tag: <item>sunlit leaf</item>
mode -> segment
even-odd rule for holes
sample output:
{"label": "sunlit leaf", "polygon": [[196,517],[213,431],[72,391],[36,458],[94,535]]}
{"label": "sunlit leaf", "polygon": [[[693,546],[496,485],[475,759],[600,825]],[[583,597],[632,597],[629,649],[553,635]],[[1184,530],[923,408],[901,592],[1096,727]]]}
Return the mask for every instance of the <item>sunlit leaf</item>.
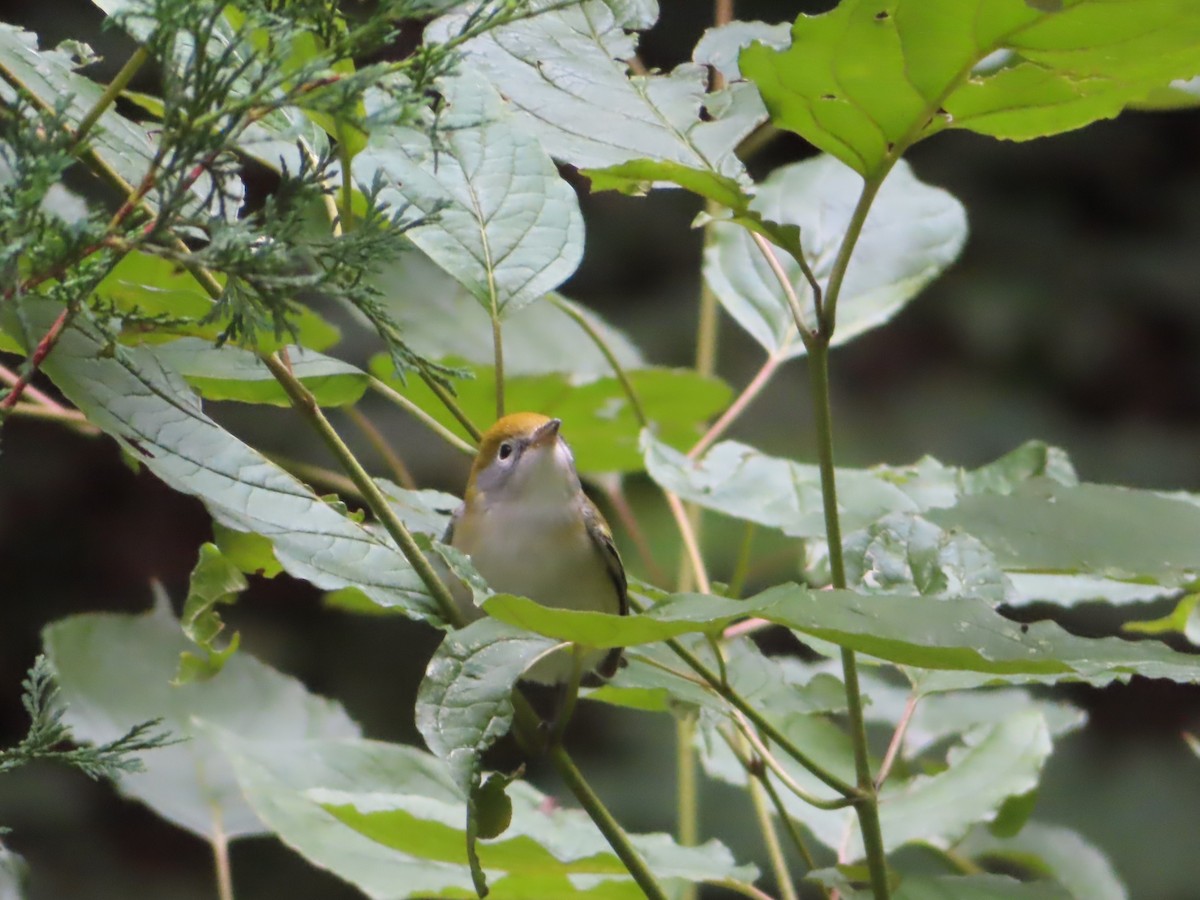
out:
{"label": "sunlit leaf", "polygon": [[376,131],[365,149],[354,160],[354,177],[364,187],[381,178],[385,188],[379,199],[431,219],[407,232],[407,236],[443,269],[461,282],[484,308],[501,316],[514,312],[559,286],[576,269],[583,252],[583,223],[574,191],[562,178],[535,138],[518,127],[505,110],[494,88],[477,76],[462,74],[441,84],[448,105],[437,121],[437,143],[422,129],[400,126]]}
{"label": "sunlit leaf", "polygon": [[1152,620],[1127,622],[1122,626],[1127,632],[1153,635],[1174,633],[1183,634],[1192,644],[1200,645],[1200,593],[1190,592],[1180,598],[1172,612],[1164,617]]}
{"label": "sunlit leaf", "polygon": [[235,654],[212,680],[172,685],[181,653],[190,647],[162,597],[156,611],[138,616],[99,614],[75,616],[49,625],[43,635],[45,650],[57,674],[67,708],[65,720],[79,738],[96,742],[113,740],[138,723],[161,717],[162,727],[187,741],[143,754],[144,771],[121,776],[119,789],[170,821],[209,840],[221,832],[229,837],[263,833],[263,825],[244,801],[232,771],[196,720],[203,719],[251,739],[356,738],[358,729],[338,704],[308,694],[300,683],[243,654]]}
{"label": "sunlit leaf", "polygon": [[[634,159],[662,160],[733,177],[741,176],[744,168],[733,151],[745,136],[766,117],[761,102],[749,84],[734,85],[722,95],[707,94],[708,76],[705,66],[686,62],[667,74],[630,75],[628,62],[635,54],[635,43],[628,30],[649,28],[657,16],[656,4],[587,0],[581,3],[549,11],[491,31],[462,47],[468,62],[494,84],[527,128],[553,157],[578,167],[601,168]],[[452,16],[433,25],[433,35],[450,34],[458,19]]]}
{"label": "sunlit leaf", "polygon": [[[637,439],[642,426],[622,384],[615,376],[594,377],[557,374],[509,377],[505,381],[505,402],[509,411],[530,410],[563,419],[563,436],[571,445],[580,472],[638,471],[643,467]],[[673,446],[689,446],[701,436],[704,423],[728,402],[733,393],[724,382],[683,369],[643,368],[626,373],[659,439]],[[472,367],[474,379],[456,383],[457,403],[476,425],[488,425],[495,417],[495,381],[492,367]],[[371,361],[371,370],[454,431],[465,434],[456,420],[436,399],[427,385],[411,377],[406,385],[395,378],[389,358],[379,355]]]}
{"label": "sunlit leaf", "polygon": [[188,594],[184,604],[181,624],[185,636],[195,644],[202,655],[189,650],[181,654],[176,683],[182,683],[209,678],[218,673],[238,647],[240,637],[236,632],[229,638],[224,648],[218,648],[214,643],[225,627],[217,609],[218,605],[234,603],[248,584],[241,571],[234,563],[223,556],[215,544],[206,543],[201,546],[199,558],[191,575]]}
{"label": "sunlit leaf", "polygon": [[[1125,105],[1174,80],[1200,75],[1200,10],[1192,4],[1163,0],[1065,0],[1054,9],[1020,0],[902,0],[882,6],[875,0],[846,0],[825,15],[800,15],[793,26],[791,46],[782,51],[758,43],[741,51],[740,71],[759,86],[776,125],[795,132],[870,178],[885,170],[913,143],[947,128],[962,128],[1003,138],[1026,139],[1067,131],[1117,114]],[[978,65],[997,51],[1011,51],[1011,58],[996,68],[977,70]]]}
{"label": "sunlit leaf", "polygon": [[[833,341],[837,345],[886,322],[957,258],[967,235],[966,214],[957,200],[945,191],[921,183],[902,161],[880,190],[871,207],[842,286]],[[862,179],[835,158],[825,155],[776,169],[757,189],[750,207],[768,221],[799,226],[804,257],[824,290],[862,188]],[[713,224],[714,238],[705,249],[704,276],[724,307],[768,352],[790,358],[804,353],[787,299],[769,262],[743,226],[718,221]],[[793,258],[776,250],[776,256],[806,313],[809,328],[814,325],[811,287]]]}

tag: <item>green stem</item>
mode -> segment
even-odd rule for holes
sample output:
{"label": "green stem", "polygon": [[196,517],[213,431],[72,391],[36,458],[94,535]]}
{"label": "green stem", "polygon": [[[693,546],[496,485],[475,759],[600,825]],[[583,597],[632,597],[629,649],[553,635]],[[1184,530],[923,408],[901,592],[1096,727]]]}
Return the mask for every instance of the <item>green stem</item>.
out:
{"label": "green stem", "polygon": [[84,115],[76,129],[74,139],[76,144],[82,142],[99,119],[125,89],[136,74],[151,57],[145,47],[139,47],[121,68],[89,111]]}
{"label": "green stem", "polygon": [[417,368],[421,378],[438,399],[462,426],[473,440],[477,443],[482,439],[482,432],[477,428],[451,394],[423,365]]}
{"label": "green stem", "polygon": [[669,648],[675,653],[714,690],[748,719],[768,738],[787,754],[821,781],[845,797],[857,799],[861,794],[860,790],[831,773],[798,748],[767,719],[719,677],[676,639],[671,639],[666,642]]}
{"label": "green stem", "polygon": [[749,569],[754,537],[757,529],[756,523],[748,521],[744,524],[743,537],[733,572],[730,579],[727,594],[730,598],[741,598]]}
{"label": "green stem", "polygon": [[339,123],[337,127],[338,155],[341,170],[339,218],[342,233],[349,233],[355,226],[353,207],[352,155],[345,134],[347,127],[344,123]]}
{"label": "green stem", "polygon": [[494,350],[494,363],[496,414],[497,421],[505,415],[505,382],[502,328],[500,317],[493,303],[492,322],[492,331]]}
{"label": "green stem", "polygon": [[[694,744],[696,721],[695,715],[684,712],[676,719],[677,834],[680,845],[690,847],[699,844],[699,822],[698,777]],[[680,900],[694,900],[698,895],[696,884],[688,884]]]}
{"label": "green stem", "polygon": [[332,490],[344,497],[351,498],[366,506],[366,501],[354,482],[342,474],[323,467],[274,453],[259,451],[269,460],[311,486],[322,486]]}
{"label": "green stem", "polygon": [[451,446],[469,456],[474,456],[476,451],[474,447],[445,427],[414,402],[397,391],[381,379],[371,376],[369,386],[378,393],[402,408]]}
{"label": "green stem", "polygon": [[[859,796],[855,804],[868,863],[875,900],[888,900],[890,893],[878,808],[878,797],[870,765],[855,653],[842,647],[841,655],[850,734],[854,750],[856,777]],[[816,425],[825,522],[832,582],[834,589],[846,589],[846,582],[836,487],[829,373],[829,343],[832,327],[823,326],[809,348],[809,365],[814,419]],[[832,289],[827,297],[828,308],[832,308],[837,296]]]}
{"label": "green stem", "polygon": [[775,828],[760,779],[752,777],[748,783],[748,787],[757,822],[765,844],[780,895],[785,900],[799,900],[795,890],[779,838]]}
{"label": "green stem", "polygon": [[363,496],[368,506],[395,541],[432,596],[444,621],[460,628],[464,620],[449,590],[432,567],[408,530],[389,505],[376,485],[324,415],[312,394],[276,354],[263,354],[260,358],[288,394],[294,406],[310,423],[323,439]]}
{"label": "green stem", "polygon": [[794,847],[810,871],[816,868],[815,860],[797,825],[787,810],[781,795],[769,777],[764,772],[758,779],[776,811],[777,816],[783,824]]}
{"label": "green stem", "polygon": [[836,323],[837,303],[852,254],[860,235],[873,201],[889,171],[891,164],[887,164],[883,170],[864,182],[863,188],[852,214],[832,267],[826,289],[824,305],[818,327],[827,344],[833,333]]}
{"label": "green stem", "polygon": [[556,294],[550,294],[549,298],[550,302],[575,321],[588,336],[606,359],[626,394],[635,416],[641,427],[647,427],[649,423],[643,404],[627,373],[606,340],[585,316],[572,304]]}
{"label": "green stem", "polygon": [[408,467],[369,418],[355,406],[347,406],[343,408],[346,415],[376,452],[384,461],[399,485],[410,490],[417,490],[417,485]]}

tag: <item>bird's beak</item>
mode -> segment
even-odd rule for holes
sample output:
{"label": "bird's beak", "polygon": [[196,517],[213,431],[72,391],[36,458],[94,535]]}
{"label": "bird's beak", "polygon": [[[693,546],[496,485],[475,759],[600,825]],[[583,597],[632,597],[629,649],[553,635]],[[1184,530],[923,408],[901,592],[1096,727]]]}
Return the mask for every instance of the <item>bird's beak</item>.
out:
{"label": "bird's beak", "polygon": [[562,423],[560,419],[554,418],[549,420],[537,428],[532,434],[529,440],[529,447],[539,447],[551,445],[556,441]]}

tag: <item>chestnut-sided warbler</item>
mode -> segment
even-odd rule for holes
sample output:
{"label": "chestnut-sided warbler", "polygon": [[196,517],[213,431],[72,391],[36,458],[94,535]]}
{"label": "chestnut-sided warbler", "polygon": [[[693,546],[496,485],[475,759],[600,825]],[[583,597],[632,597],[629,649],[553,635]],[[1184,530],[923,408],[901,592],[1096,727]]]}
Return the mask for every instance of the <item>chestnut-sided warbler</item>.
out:
{"label": "chestnut-sided warbler", "polygon": [[[516,413],[501,418],[483,435],[468,481],[462,505],[455,512],[442,541],[466,554],[493,591],[524,596],[549,607],[627,614],[626,576],[606,520],[582,489],[571,450],[560,434],[561,420],[534,413]],[[560,650],[536,663],[524,677],[543,683],[568,682],[576,671],[612,676],[620,663],[621,648],[587,651],[577,663],[570,650]],[[481,615],[462,582],[451,578],[451,590],[468,621]]]}

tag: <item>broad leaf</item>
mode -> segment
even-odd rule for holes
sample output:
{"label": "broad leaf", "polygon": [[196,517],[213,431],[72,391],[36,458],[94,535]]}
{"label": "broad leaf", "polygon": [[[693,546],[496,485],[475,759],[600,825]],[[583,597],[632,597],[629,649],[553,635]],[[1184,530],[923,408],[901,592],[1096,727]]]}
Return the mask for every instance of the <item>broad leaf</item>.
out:
{"label": "broad leaf", "polygon": [[[621,382],[614,376],[599,377],[564,374],[545,374],[534,376],[507,376],[505,382],[506,407],[511,411],[532,410],[563,419],[563,435],[571,445],[580,472],[640,471],[643,461],[637,445],[641,424]],[[643,368],[626,373],[659,439],[672,446],[689,446],[700,437],[705,422],[727,404],[733,393],[724,382],[683,369]],[[495,417],[495,371],[489,366],[472,367],[473,379],[457,383],[457,401],[469,418],[478,425],[490,423]],[[371,370],[451,429],[466,436],[456,419],[443,407],[425,383],[409,378],[407,385],[395,378],[390,360],[381,354],[371,361]]]}
{"label": "broad leaf", "polygon": [[28,867],[23,858],[0,844],[0,900],[26,900],[27,896],[26,890],[29,878]]}
{"label": "broad leaf", "polygon": [[985,866],[1001,866],[1010,871],[1014,868],[1042,878],[1051,878],[1069,891],[1072,897],[1090,900],[1128,900],[1128,891],[1104,854],[1077,833],[1067,828],[1039,823],[1028,823],[1016,837],[998,838],[982,828],[975,829],[955,850]]}
{"label": "broad leaf", "polygon": [[[891,893],[892,900],[1081,900],[1057,885],[1045,882],[1022,882],[1008,876],[989,874],[935,876],[914,874],[902,877],[898,886]],[[842,896],[847,900],[873,900],[871,891],[850,891],[843,889]],[[846,882],[838,877],[829,884],[845,886]],[[830,871],[821,869],[818,875]]]}
{"label": "broad leaf", "polygon": [[[352,883],[374,900],[414,897],[468,896],[473,889],[464,853],[462,810],[466,798],[438,759],[413,748],[368,741],[254,741],[227,732],[220,735],[220,745],[232,762],[247,799],[271,830],[310,861]],[[479,845],[494,900],[544,900],[548,897],[585,897],[597,900],[634,900],[642,895],[593,825],[581,811],[561,808],[531,786],[519,782],[511,785],[512,821],[500,840]],[[728,851],[713,841],[696,848],[680,848],[664,835],[630,836],[656,875],[668,882],[724,878],[753,879],[754,871],[735,865]]]}
{"label": "broad leaf", "polygon": [[[741,51],[740,71],[759,86],[775,125],[795,132],[870,178],[879,176],[914,143],[947,128],[962,128],[1003,138],[1026,139],[1068,131],[1119,113],[1127,104],[1174,80],[1200,75],[1200,6],[1175,0],[1064,0],[1052,3],[999,0],[845,0],[830,12],[815,16],[801,15],[792,27],[792,46],[782,51],[758,43]],[[1012,54],[998,67],[976,68],[1002,50]]]}
{"label": "broad leaf", "polygon": [[[183,338],[153,347],[153,355],[185,378],[190,386],[207,399],[285,406],[291,406],[289,397],[255,352],[235,346],[216,346],[210,341],[199,338]],[[370,378],[365,372],[340,360],[297,346],[286,348],[293,373],[314,394],[320,406],[341,406],[356,403],[366,390]]]}
{"label": "broad leaf", "polygon": [[[958,201],[945,191],[924,185],[902,161],[877,195],[866,220],[842,286],[833,343],[841,344],[887,321],[958,257],[967,233],[966,215]],[[768,221],[799,226],[803,254],[823,290],[862,189],[862,179],[833,157],[825,155],[774,170],[758,189],[749,207]],[[727,311],[770,353],[787,358],[805,353],[787,300],[771,267],[745,227],[717,220],[713,224],[714,236],[705,249],[704,276]],[[796,262],[787,253],[775,252],[806,314],[806,325],[814,326],[812,290]]]}
{"label": "broad leaf", "polygon": [[407,232],[408,237],[449,274],[461,282],[484,308],[502,316],[515,311],[553,290],[574,272],[583,252],[583,223],[576,196],[533,137],[515,125],[493,88],[479,77],[466,74],[441,82],[448,109],[437,118],[438,139],[435,143],[426,130],[401,126],[378,130],[354,161],[354,176],[362,186],[382,179],[380,199],[430,219]]}
{"label": "broad leaf", "polygon": [[[41,368],[68,398],[96,424],[172,488],[201,499],[215,519],[229,529],[263,535],[271,540],[277,561],[291,574],[327,590],[355,586],[379,605],[397,607],[414,616],[439,621],[440,617],[425,587],[398,549],[383,535],[362,526],[319,499],[311,490],[217,425],[203,413],[200,403],[178,374],[164,367],[148,348],[113,346],[82,316],[67,330]],[[29,304],[29,317],[47,327],[56,312],[49,304]]]}
{"label": "broad leaf", "polygon": [[217,608],[220,604],[233,604],[248,585],[241,571],[234,563],[223,556],[215,544],[206,543],[201,546],[199,558],[191,576],[188,595],[185,601],[181,624],[185,636],[196,644],[203,656],[189,650],[181,654],[176,683],[183,683],[210,678],[218,673],[238,647],[239,635],[234,633],[224,648],[218,648],[214,643],[225,627]]}
{"label": "broad leaf", "polygon": [[[760,101],[748,84],[735,85],[721,95],[708,95],[708,72],[704,66],[688,62],[663,75],[630,75],[628,62],[635,54],[635,43],[627,30],[648,28],[658,15],[655,2],[619,3],[614,0],[586,0],[490,31],[462,47],[470,66],[484,74],[494,84],[527,128],[553,157],[581,168],[601,168],[639,158],[671,162],[736,178],[745,170],[733,151],[745,136],[766,117]],[[451,33],[458,18],[450,16],[431,27],[434,35]]]}
{"label": "broad leaf", "polygon": [[986,601],[968,597],[922,597],[898,595],[866,595],[834,590],[813,591],[794,585],[780,585],[747,600],[731,600],[710,595],[677,594],[642,615],[621,616],[548,608],[523,598],[497,594],[483,604],[491,617],[553,638],[593,646],[632,646],[692,633],[716,633],[743,617],[760,617],[808,635],[891,662],[926,669],[962,670],[1034,681],[1087,681],[1102,684],[1137,674],[1188,683],[1200,682],[1200,656],[1176,652],[1155,641],[1132,642],[1114,638],[1089,639],[1073,636],[1051,621],[1023,625],[1001,616]]}
{"label": "broad leaf", "polygon": [[[371,282],[383,292],[379,301],[399,326],[409,347],[425,358],[437,360],[463,360],[476,365],[492,365],[494,361],[493,338],[490,316],[464,287],[414,249],[383,265]],[[508,314],[502,325],[506,375],[515,376],[568,372],[578,377],[612,375],[612,366],[585,330],[558,305],[577,311],[602,338],[624,369],[646,367],[646,362],[628,337],[596,314],[554,294],[552,303],[537,303]]]}
{"label": "broad leaf", "polygon": [[[799,537],[824,537],[824,518],[818,466],[766,455],[750,446],[732,441],[719,442],[700,458],[693,461],[648,436],[641,438],[648,473],[663,487],[706,508],[782,530],[786,534]],[[949,467],[927,456],[910,466],[836,470],[843,529],[860,528],[891,512],[917,512],[954,505],[961,496],[983,491],[1005,492],[1027,478],[1042,474],[1071,484],[1075,477],[1060,450],[1032,441],[976,471]]]}
{"label": "broad leaf", "polygon": [[67,709],[65,720],[79,738],[99,743],[115,739],[135,724],[162,717],[164,727],[187,741],[143,754],[144,771],[121,776],[120,791],[142,802],[173,823],[211,840],[220,831],[230,838],[264,832],[256,814],[245,804],[232,772],[196,719],[202,719],[244,736],[285,740],[317,737],[356,738],[359,731],[339,705],[308,694],[300,683],[241,653],[232,657],[218,675],[209,681],[172,685],[180,654],[190,647],[162,596],[154,612],[138,616],[99,614],[75,616],[47,626],[43,636],[45,651],[55,669]]}

